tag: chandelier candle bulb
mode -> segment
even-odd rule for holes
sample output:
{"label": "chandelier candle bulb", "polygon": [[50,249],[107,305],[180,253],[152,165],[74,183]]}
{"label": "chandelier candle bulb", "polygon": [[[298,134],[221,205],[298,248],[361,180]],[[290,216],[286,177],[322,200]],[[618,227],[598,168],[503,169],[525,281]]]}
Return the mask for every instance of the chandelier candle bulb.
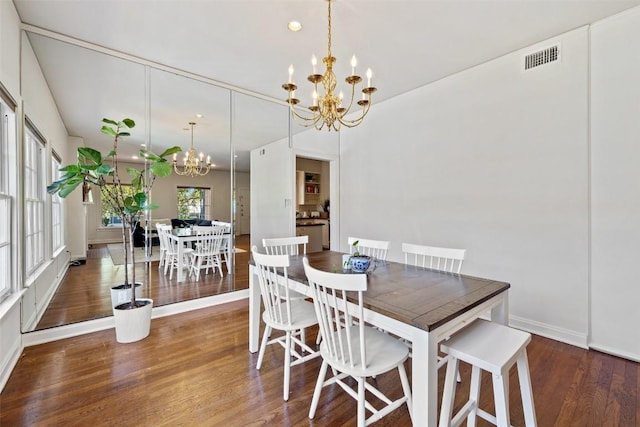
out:
{"label": "chandelier candle bulb", "polygon": [[294,69],[292,64],[291,64],[288,69],[289,79],[288,78],[288,83],[293,83],[293,77]]}
{"label": "chandelier candle bulb", "polygon": [[369,67],[366,74],[367,78],[367,87],[371,87],[372,72],[370,68]]}
{"label": "chandelier candle bulb", "polygon": [[351,75],[354,76],[356,75],[355,70],[356,70],[357,60],[355,54],[352,57],[351,62],[352,70]]}
{"label": "chandelier candle bulb", "polygon": [[316,54],[312,54],[311,60],[312,66],[312,73],[313,75],[317,74],[317,59],[315,55]]}

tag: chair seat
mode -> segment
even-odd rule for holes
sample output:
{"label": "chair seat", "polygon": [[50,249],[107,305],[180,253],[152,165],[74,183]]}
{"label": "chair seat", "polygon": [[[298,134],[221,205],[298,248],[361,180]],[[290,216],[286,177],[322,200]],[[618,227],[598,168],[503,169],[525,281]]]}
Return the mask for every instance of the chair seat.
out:
{"label": "chair seat", "polygon": [[[318,323],[313,303],[303,300],[290,300],[291,314],[291,321],[290,325],[274,321],[266,310],[263,313],[263,320],[267,325],[280,330],[293,331],[309,327],[317,324]],[[276,309],[280,309],[283,313],[286,312],[286,302],[282,302]]]}
{"label": "chair seat", "polygon": [[504,367],[510,367],[522,350],[531,341],[531,334],[492,322],[478,320],[456,334],[449,340],[442,343],[441,347],[444,352],[456,358],[467,362],[489,372],[500,373]]}
{"label": "chair seat", "polygon": [[[403,343],[392,336],[372,327],[365,327],[365,339],[367,354],[366,369],[362,368],[359,351],[354,351],[354,367],[347,361],[338,360],[330,355],[326,347],[327,340],[323,340],[320,345],[320,352],[323,358],[333,367],[349,375],[356,377],[365,377],[378,375],[386,372],[394,368],[408,358],[409,354],[409,348]],[[351,346],[355,349],[360,349],[359,325],[354,325],[349,328],[349,333],[351,337]],[[342,342],[347,343],[347,338],[346,328],[340,332]]]}

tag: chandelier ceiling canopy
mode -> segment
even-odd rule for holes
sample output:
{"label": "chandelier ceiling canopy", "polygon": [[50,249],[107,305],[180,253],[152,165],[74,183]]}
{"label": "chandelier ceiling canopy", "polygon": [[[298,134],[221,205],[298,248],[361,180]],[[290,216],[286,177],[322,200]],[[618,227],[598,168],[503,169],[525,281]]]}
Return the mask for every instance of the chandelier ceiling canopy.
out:
{"label": "chandelier ceiling canopy", "polygon": [[207,156],[205,165],[204,158],[204,154],[201,152],[197,157],[193,142],[193,131],[196,124],[195,122],[190,122],[191,130],[191,144],[190,148],[183,159],[182,166],[182,171],[178,165],[177,154],[174,154],[173,159],[173,165],[176,174],[180,175],[193,177],[206,175],[210,171],[211,165],[210,156]]}
{"label": "chandelier ceiling canopy", "polygon": [[[333,65],[336,61],[331,52],[331,0],[326,0],[328,5],[328,35],[327,56],[322,59],[326,69],[323,74],[317,74],[317,58],[312,54],[312,73],[306,79],[313,84],[312,105],[307,108],[310,114],[306,115],[295,106],[301,102],[295,97],[295,92],[298,88],[293,79],[293,65],[289,65],[289,81],[281,86],[288,92],[287,102],[289,103],[292,116],[295,120],[301,121],[302,125],[306,127],[314,127],[319,130],[323,129],[339,131],[341,126],[354,127],[361,123],[368,112],[371,104],[371,96],[377,89],[371,85],[372,73],[370,68],[366,72],[367,79],[365,87],[362,77],[356,74],[357,61],[355,55],[351,58],[351,75],[346,77],[345,81],[350,87],[351,93],[349,99],[345,101],[342,91],[336,96],[337,79],[333,70]],[[362,82],[362,99],[355,101],[358,106],[362,107],[359,114],[350,120],[344,117],[356,111],[357,107],[352,111],[356,94],[356,85]],[[322,93],[319,89],[319,83],[322,83]]]}

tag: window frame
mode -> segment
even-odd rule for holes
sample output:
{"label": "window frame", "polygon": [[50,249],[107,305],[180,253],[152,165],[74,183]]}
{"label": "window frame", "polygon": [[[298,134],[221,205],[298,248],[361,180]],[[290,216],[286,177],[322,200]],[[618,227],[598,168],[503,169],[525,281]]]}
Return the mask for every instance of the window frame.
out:
{"label": "window frame", "polygon": [[6,93],[0,83],[0,223],[0,302],[6,299],[16,291],[18,285],[17,254],[19,250],[17,231],[18,227],[10,226],[15,223],[17,192],[17,154],[18,146],[16,114],[16,105]]}
{"label": "window frame", "polygon": [[[51,244],[52,254],[54,254],[65,246],[64,223],[64,205],[61,198],[58,193],[51,195]],[[51,158],[51,182],[58,180],[62,175],[59,169],[62,167],[61,159],[54,150],[52,151]]]}

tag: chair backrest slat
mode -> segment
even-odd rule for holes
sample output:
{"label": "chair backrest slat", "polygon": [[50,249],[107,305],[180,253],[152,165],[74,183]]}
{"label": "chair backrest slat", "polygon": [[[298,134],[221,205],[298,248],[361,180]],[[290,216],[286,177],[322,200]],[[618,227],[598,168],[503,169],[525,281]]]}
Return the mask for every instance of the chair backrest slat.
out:
{"label": "chair backrest slat", "polygon": [[280,238],[264,238],[262,242],[267,254],[276,255],[300,255],[300,248],[302,245],[302,254],[306,256],[306,251],[308,242],[308,238],[307,234],[302,236]]}
{"label": "chair backrest slat", "polygon": [[405,264],[409,264],[426,268],[434,269],[442,271],[460,273],[466,253],[466,249],[458,249],[429,246],[406,243],[402,243],[402,247],[405,257]]}
{"label": "chair backrest slat", "polygon": [[[387,255],[390,245],[390,241],[383,241],[367,239],[362,239],[355,237],[347,237],[351,255],[356,250],[362,255],[366,255],[382,261],[386,260]],[[354,242],[359,242],[354,246]]]}
{"label": "chair backrest slat", "polygon": [[[322,338],[321,346],[325,346],[328,356],[342,363],[348,363],[351,367],[361,366],[366,369],[366,351],[363,294],[367,287],[367,274],[344,274],[325,272],[314,268],[309,265],[308,259],[303,259],[304,267],[312,294]],[[353,303],[348,302],[348,292],[355,292],[357,297],[355,313],[348,307],[353,307]],[[353,348],[351,344],[355,333],[359,335],[359,348]],[[359,320],[354,323],[354,317]]]}

